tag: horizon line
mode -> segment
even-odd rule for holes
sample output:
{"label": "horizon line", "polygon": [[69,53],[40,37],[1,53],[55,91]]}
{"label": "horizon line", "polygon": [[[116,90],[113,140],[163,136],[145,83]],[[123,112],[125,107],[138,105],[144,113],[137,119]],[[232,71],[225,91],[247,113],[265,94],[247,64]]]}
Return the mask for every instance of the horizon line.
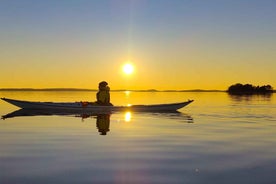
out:
{"label": "horizon line", "polygon": [[[225,92],[228,90],[206,89],[183,89],[179,90],[169,89],[164,90],[152,89],[140,89],[136,90],[132,89],[113,89],[109,91],[118,92],[124,91],[143,92]],[[0,88],[0,91],[98,91],[98,89],[77,88],[76,88]]]}

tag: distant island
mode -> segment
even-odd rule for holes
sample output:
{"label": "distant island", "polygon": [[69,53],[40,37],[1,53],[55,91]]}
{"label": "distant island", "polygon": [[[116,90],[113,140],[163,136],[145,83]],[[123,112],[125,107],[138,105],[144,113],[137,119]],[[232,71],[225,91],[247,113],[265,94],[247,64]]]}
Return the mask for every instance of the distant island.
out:
{"label": "distant island", "polygon": [[232,95],[245,95],[262,94],[270,94],[274,92],[273,89],[274,88],[270,85],[259,86],[255,86],[251,84],[242,84],[239,83],[232,85],[228,88],[227,92]]}

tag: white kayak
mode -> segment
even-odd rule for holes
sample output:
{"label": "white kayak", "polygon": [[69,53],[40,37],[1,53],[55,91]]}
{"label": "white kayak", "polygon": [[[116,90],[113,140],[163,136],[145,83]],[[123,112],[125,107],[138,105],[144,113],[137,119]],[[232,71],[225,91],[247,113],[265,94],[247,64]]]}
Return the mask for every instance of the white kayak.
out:
{"label": "white kayak", "polygon": [[161,104],[143,105],[120,106],[108,106],[98,105],[94,103],[90,102],[45,102],[27,101],[4,98],[0,98],[3,100],[11,104],[23,109],[38,109],[51,110],[72,111],[87,111],[100,112],[104,112],[111,111],[109,112],[118,111],[123,111],[127,110],[132,111],[151,111],[149,112],[156,111],[161,112],[172,111],[176,111],[181,108],[182,108],[194,101],[193,100],[189,100],[184,102],[174,103]]}

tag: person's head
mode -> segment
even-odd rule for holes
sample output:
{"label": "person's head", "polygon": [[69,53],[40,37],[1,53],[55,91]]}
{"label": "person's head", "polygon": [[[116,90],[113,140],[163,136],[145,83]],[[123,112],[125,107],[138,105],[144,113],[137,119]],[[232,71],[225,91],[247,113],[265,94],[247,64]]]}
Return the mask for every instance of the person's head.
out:
{"label": "person's head", "polygon": [[100,86],[104,87],[108,85],[109,84],[105,81],[103,81],[99,83],[99,87]]}
{"label": "person's head", "polygon": [[105,89],[108,84],[106,81],[103,81],[99,83],[99,89],[101,90],[105,90]]}

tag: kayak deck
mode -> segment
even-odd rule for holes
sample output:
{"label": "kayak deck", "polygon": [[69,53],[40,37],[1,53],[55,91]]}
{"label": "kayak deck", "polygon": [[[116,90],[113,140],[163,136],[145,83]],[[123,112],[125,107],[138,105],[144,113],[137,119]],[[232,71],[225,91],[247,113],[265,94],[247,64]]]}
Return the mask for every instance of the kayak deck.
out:
{"label": "kayak deck", "polygon": [[97,112],[116,111],[128,110],[133,111],[176,111],[179,109],[184,107],[192,102],[193,102],[193,100],[189,100],[184,102],[176,103],[160,104],[146,105],[142,105],[120,106],[107,106],[97,105],[93,103],[89,102],[40,102],[28,101],[18,100],[6,98],[0,98],[3,100],[11,104],[23,109],[31,109],[58,110],[67,111],[65,110],[74,111],[93,111]]}

